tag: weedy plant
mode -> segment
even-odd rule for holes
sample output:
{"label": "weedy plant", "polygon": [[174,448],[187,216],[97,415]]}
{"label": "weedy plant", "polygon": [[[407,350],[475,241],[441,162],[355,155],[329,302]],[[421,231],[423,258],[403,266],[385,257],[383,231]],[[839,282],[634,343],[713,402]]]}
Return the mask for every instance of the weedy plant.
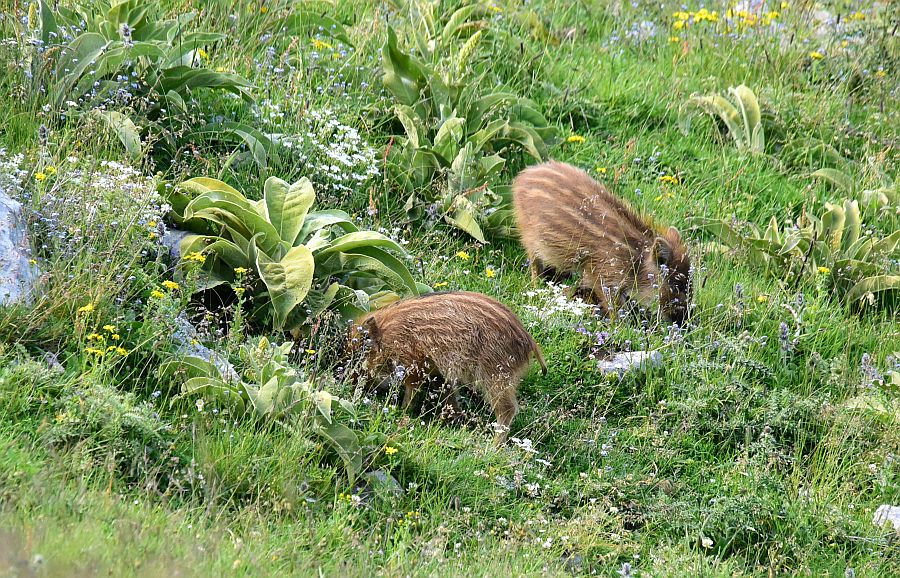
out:
{"label": "weedy plant", "polygon": [[[484,228],[502,234],[508,232],[511,224],[509,189],[492,186],[492,181],[504,167],[511,147],[519,148],[538,161],[546,158],[548,141],[552,141],[555,132],[533,102],[510,92],[482,90],[482,81],[490,67],[489,58],[478,54],[479,43],[489,30],[487,22],[473,19],[481,8],[475,4],[462,7],[443,20],[435,15],[436,3],[418,2],[409,42],[416,47],[419,57],[400,49],[395,31],[390,29],[382,53],[383,83],[395,100],[393,112],[403,129],[388,153],[389,169],[408,196],[404,207],[415,220],[425,217],[440,218],[485,243]],[[453,50],[454,40],[466,37],[458,51]]]}
{"label": "weedy plant", "polygon": [[171,215],[176,224],[197,234],[188,236],[180,242],[181,253],[203,263],[204,270],[195,290],[200,291],[227,284],[243,292],[242,282],[247,284],[257,317],[271,321],[277,330],[295,330],[326,309],[335,308],[346,318],[354,318],[370,308],[406,296],[430,290],[427,286],[417,283],[402,260],[395,255],[405,256],[406,252],[398,243],[375,231],[360,231],[345,212],[338,210],[309,211],[315,201],[315,191],[306,177],[291,185],[275,176],[265,181],[263,199],[251,202],[242,193],[223,182],[208,178],[193,178],[170,189],[168,197],[173,208]]}
{"label": "weedy plant", "polygon": [[759,104],[755,94],[751,89],[742,84],[737,87],[729,87],[728,94],[732,97],[733,102],[720,95],[693,96],[681,105],[678,124],[685,135],[689,134],[692,118],[698,109],[719,119],[726,126],[738,149],[758,153],[765,152],[765,136]]}
{"label": "weedy plant", "polygon": [[858,201],[846,200],[841,204],[826,203],[824,213],[819,217],[804,213],[796,222],[780,225],[777,218],[773,216],[764,232],[754,224],[747,224],[743,231],[726,221],[702,221],[704,228],[713,233],[726,245],[746,249],[752,263],[763,267],[775,277],[785,279],[827,275],[831,289],[848,304],[853,305],[861,302],[873,305],[877,302],[876,294],[900,291],[900,275],[897,270],[900,241],[900,229],[885,237],[880,237],[863,227]]}
{"label": "weedy plant", "polygon": [[360,471],[362,464],[360,443],[356,433],[338,419],[355,419],[356,411],[352,403],[317,387],[311,380],[302,378],[287,362],[294,343],[288,342],[274,346],[264,336],[257,341],[245,343],[239,348],[239,356],[243,367],[238,380],[225,381],[215,365],[200,357],[184,356],[173,358],[160,366],[159,372],[162,377],[185,379],[181,386],[181,394],[172,399],[173,403],[184,397],[198,398],[198,404],[211,403],[229,411],[234,418],[250,417],[266,424],[281,420],[297,432],[313,435],[333,448],[342,460],[351,479]]}
{"label": "weedy plant", "polygon": [[878,170],[876,175],[877,183],[873,188],[863,188],[851,174],[843,170],[826,167],[815,171],[809,176],[827,182],[843,193],[858,200],[865,208],[880,212],[900,211],[900,184],[896,183],[884,172]]}
{"label": "weedy plant", "polygon": [[194,94],[201,89],[229,92],[246,101],[252,101],[249,82],[241,76],[209,69],[209,54],[203,49],[226,39],[224,34],[187,30],[196,17],[196,12],[184,13],[173,19],[160,18],[158,5],[134,0],[122,2],[79,3],[70,9],[40,1],[34,29],[24,31],[22,36],[34,47],[26,64],[30,69],[31,89],[34,94],[46,94],[51,106],[62,115],[85,114],[104,123],[116,135],[132,158],[139,158],[146,152],[140,136],[156,155],[165,151],[171,158],[183,147],[215,135],[217,140],[229,139],[244,142],[253,150],[258,161],[264,164],[265,154],[259,150],[272,144],[253,127],[230,121],[199,122]]}

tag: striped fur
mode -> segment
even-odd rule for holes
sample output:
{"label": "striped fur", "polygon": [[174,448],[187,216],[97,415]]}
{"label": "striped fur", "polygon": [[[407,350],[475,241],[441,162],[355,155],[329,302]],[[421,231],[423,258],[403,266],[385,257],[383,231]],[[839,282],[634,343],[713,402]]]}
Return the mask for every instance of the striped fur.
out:
{"label": "striped fur", "polygon": [[402,300],[360,318],[350,329],[350,349],[358,351],[365,344],[363,369],[371,384],[377,384],[394,375],[402,374],[404,390],[403,407],[409,407],[417,391],[428,381],[444,382],[446,399],[456,408],[456,389],[462,385],[474,386],[493,409],[500,425],[497,442],[502,443],[517,411],[516,390],[522,377],[529,370],[532,353],[546,372],[546,366],[539,347],[512,311],[500,302],[481,294],[469,292],[442,292]]}
{"label": "striped fur", "polygon": [[682,323],[687,314],[690,297],[690,262],[686,248],[676,228],[656,226],[650,219],[640,216],[623,200],[614,195],[582,170],[568,164],[551,161],[522,170],[513,183],[513,199],[520,237],[531,262],[533,276],[561,280],[575,273],[582,274],[578,293],[610,312],[632,300],[645,307],[658,295],[662,312],[669,319]]}

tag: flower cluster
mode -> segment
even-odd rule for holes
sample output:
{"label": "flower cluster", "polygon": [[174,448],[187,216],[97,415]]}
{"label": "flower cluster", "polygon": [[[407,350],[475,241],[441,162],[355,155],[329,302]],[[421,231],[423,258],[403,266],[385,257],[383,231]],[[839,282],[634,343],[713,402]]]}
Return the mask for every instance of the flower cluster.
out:
{"label": "flower cluster", "polygon": [[359,190],[380,174],[377,161],[377,153],[360,134],[358,130],[341,122],[335,112],[328,109],[312,110],[287,110],[281,105],[265,101],[260,106],[259,112],[260,120],[272,131],[283,130],[285,112],[291,119],[298,119],[299,126],[291,129],[290,133],[275,133],[271,135],[302,167],[302,174],[309,176],[325,203],[337,203],[355,190]]}

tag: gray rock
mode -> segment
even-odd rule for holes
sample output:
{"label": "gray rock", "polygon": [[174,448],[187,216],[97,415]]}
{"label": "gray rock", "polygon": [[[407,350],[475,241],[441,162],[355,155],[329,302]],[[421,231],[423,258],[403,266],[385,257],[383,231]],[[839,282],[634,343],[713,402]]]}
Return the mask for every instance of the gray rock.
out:
{"label": "gray rock", "polygon": [[167,228],[165,232],[160,239],[161,244],[169,250],[169,257],[173,263],[177,263],[181,259],[180,248],[181,241],[186,237],[193,234],[190,232],[172,228]]}
{"label": "gray rock", "polygon": [[623,352],[615,354],[612,358],[599,361],[598,366],[601,372],[605,374],[616,373],[621,376],[632,370],[644,371],[662,365],[662,354],[658,351],[634,351],[632,352]]}
{"label": "gray rock", "polygon": [[895,530],[900,531],[900,506],[896,506],[884,504],[877,508],[873,518],[873,523],[878,526],[881,527],[889,523]]}
{"label": "gray rock", "polygon": [[37,266],[31,263],[26,224],[22,214],[22,206],[0,188],[0,305],[15,303],[19,302],[29,304],[35,294],[41,273]]}
{"label": "gray rock", "polygon": [[369,504],[375,496],[382,499],[396,499],[400,498],[404,495],[404,491],[397,480],[391,475],[380,469],[364,473],[361,477],[362,481],[354,486],[353,493],[359,495],[363,503]]}
{"label": "gray rock", "polygon": [[175,320],[176,328],[173,335],[173,340],[177,345],[176,352],[184,355],[198,357],[207,361],[215,366],[225,381],[238,381],[240,378],[233,366],[224,356],[204,346],[200,341],[200,337],[196,329],[182,312]]}

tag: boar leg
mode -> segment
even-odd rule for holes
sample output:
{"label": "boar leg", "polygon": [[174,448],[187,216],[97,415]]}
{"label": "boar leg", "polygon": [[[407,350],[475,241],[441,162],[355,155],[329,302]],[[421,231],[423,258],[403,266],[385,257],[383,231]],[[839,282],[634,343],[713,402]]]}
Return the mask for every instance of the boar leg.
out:
{"label": "boar leg", "polygon": [[512,387],[508,381],[504,380],[505,381],[492,383],[488,391],[488,402],[491,406],[495,414],[497,424],[499,424],[495,438],[495,445],[500,446],[504,444],[508,435],[511,424],[518,410],[515,387]]}
{"label": "boar leg", "polygon": [[449,413],[449,417],[453,420],[457,420],[464,414],[459,402],[458,393],[458,384],[454,381],[447,380],[441,386],[440,406],[442,415]]}
{"label": "boar leg", "polygon": [[571,277],[571,272],[567,271],[561,271],[550,265],[544,264],[539,258],[535,257],[531,260],[531,266],[532,282],[533,286],[537,286],[538,279],[540,278],[557,283],[565,281]]}

